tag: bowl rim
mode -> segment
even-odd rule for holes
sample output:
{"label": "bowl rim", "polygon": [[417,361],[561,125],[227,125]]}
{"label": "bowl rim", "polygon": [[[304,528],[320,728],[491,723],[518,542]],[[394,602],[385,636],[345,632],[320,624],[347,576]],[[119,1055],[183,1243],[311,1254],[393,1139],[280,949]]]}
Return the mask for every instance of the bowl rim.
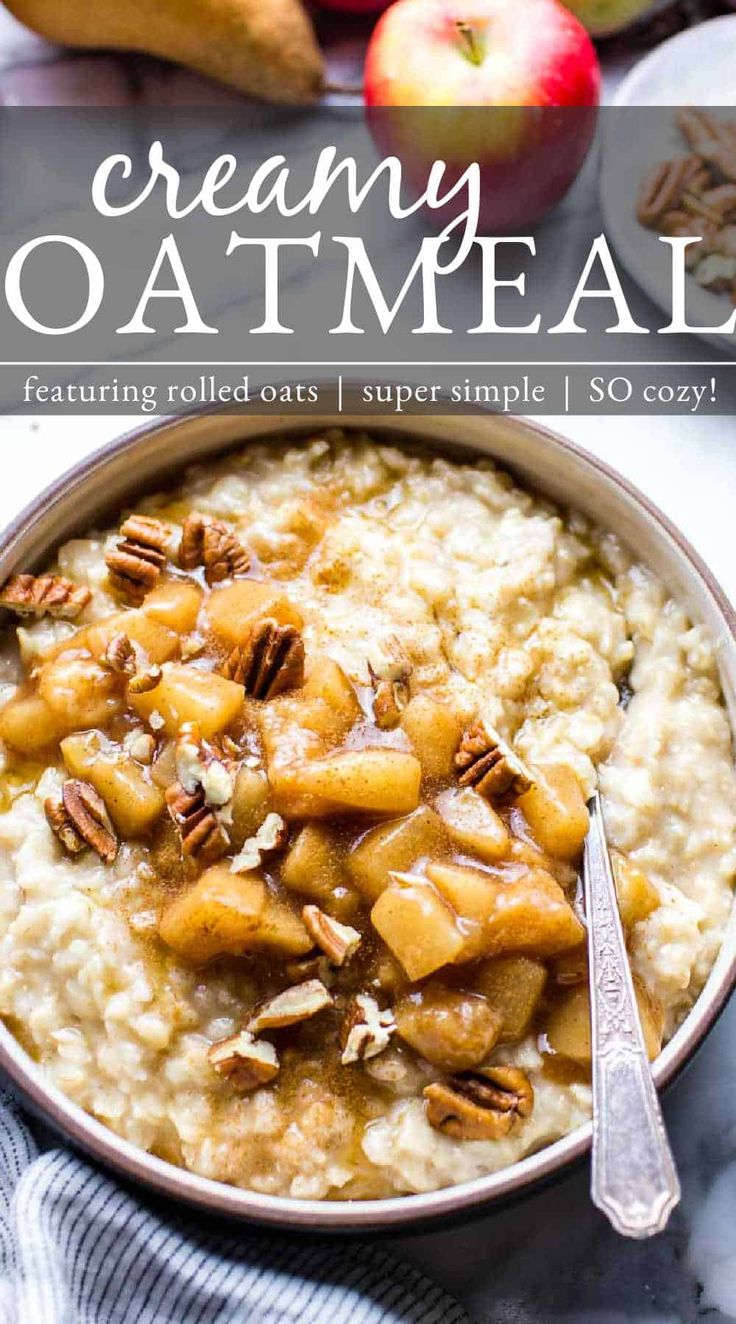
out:
{"label": "bowl rim", "polygon": [[[590,1121],[511,1166],[464,1183],[427,1192],[368,1200],[330,1201],[268,1195],[216,1181],[174,1166],[125,1140],[82,1109],[50,1082],[0,1019],[0,1067],[23,1102],[74,1145],[121,1176],[139,1182],[151,1192],[215,1214],[259,1225],[307,1233],[326,1232],[346,1234],[428,1230],[458,1219],[476,1217],[509,1200],[530,1197],[553,1179],[567,1175],[589,1152],[593,1129]],[[69,499],[70,490],[89,486],[119,455],[195,418],[201,421],[227,412],[204,408],[182,416],[159,416],[130,429],[76,462],[49,484],[0,533],[0,558],[12,553],[14,543],[56,504]],[[605,461],[532,417],[504,418],[506,424],[517,422],[548,445],[562,451],[634,502],[674,543],[711,598],[736,650],[736,609],[703,559],[673,522],[638,487]],[[735,902],[708,980],[691,1010],[652,1066],[656,1087],[663,1090],[685,1068],[718,1019],[736,985],[736,947],[729,957],[726,940],[736,927]],[[269,416],[269,437],[283,431],[296,435],[315,426],[314,416]],[[329,414],[335,425],[353,426],[353,417]],[[479,406],[472,414],[498,422],[499,416]],[[396,435],[411,441],[411,420]],[[391,432],[390,416],[373,427]],[[423,438],[441,451],[442,438]],[[217,454],[238,448],[236,437]]]}

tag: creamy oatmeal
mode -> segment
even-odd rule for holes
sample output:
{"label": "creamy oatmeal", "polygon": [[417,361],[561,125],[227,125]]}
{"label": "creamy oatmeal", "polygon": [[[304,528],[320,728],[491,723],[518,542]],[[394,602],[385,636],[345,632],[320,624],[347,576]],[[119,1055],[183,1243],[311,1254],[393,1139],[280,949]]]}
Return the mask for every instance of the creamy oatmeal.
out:
{"label": "creamy oatmeal", "polygon": [[600,783],[645,1039],[654,1056],[696,999],[715,957],[731,904],[736,858],[736,786],[729,730],[709,639],[610,535],[522,490],[489,462],[463,464],[334,432],[297,444],[258,445],[187,475],[179,489],[139,503],[118,528],[66,543],[46,576],[15,576],[0,595],[21,622],[6,633],[2,664],[0,862],[0,1013],[57,1087],[123,1137],[196,1173],[259,1191],[304,1198],[362,1198],[433,1189],[497,1170],[579,1126],[590,1114],[587,974],[578,875],[590,791]]}

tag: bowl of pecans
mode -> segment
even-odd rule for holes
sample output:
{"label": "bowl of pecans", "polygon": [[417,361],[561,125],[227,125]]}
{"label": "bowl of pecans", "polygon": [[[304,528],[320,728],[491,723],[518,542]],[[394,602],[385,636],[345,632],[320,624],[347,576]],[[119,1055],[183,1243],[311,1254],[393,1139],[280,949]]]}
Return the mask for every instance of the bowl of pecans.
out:
{"label": "bowl of pecans", "polygon": [[695,552],[640,493],[595,459],[534,423],[480,413],[457,418],[267,418],[205,414],[147,425],[86,459],[22,514],[1,540],[0,771],[0,1063],[25,1102],[97,1159],[156,1190],[211,1211],[294,1229],[349,1231],[435,1224],[529,1190],[584,1155],[590,1142],[590,1042],[585,931],[579,876],[591,791],[601,790],[642,1028],[660,1088],[680,1070],[714,1022],[736,978],[732,903],[736,794],[731,735],[736,687],[735,616]]}
{"label": "bowl of pecans", "polygon": [[[668,316],[672,316],[674,282],[682,261],[686,270],[684,297],[686,321],[693,332],[732,356],[735,342],[730,323],[736,302],[736,108],[734,104],[733,68],[736,57],[736,16],[726,15],[688,30],[665,42],[634,68],[620,87],[605,126],[599,194],[607,232],[632,277]],[[672,245],[657,239],[687,241],[684,253],[673,257]]]}

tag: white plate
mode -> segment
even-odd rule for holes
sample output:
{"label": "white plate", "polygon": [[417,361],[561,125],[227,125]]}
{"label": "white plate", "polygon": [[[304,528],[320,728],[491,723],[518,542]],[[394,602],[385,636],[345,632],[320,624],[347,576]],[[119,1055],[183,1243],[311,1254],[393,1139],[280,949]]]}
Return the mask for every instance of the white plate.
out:
{"label": "white plate", "polygon": [[[659,161],[687,153],[672,114],[664,109],[660,115],[640,116],[633,110],[611,114],[604,133],[599,195],[607,234],[630,275],[666,313],[670,313],[670,249],[637,222],[635,206],[639,183],[648,169]],[[736,106],[736,14],[717,18],[675,36],[638,63],[619,87],[613,103],[616,107]],[[729,318],[729,299],[709,293],[688,277],[688,321],[703,327],[719,326]],[[736,354],[736,337],[703,331],[697,334],[731,356]]]}

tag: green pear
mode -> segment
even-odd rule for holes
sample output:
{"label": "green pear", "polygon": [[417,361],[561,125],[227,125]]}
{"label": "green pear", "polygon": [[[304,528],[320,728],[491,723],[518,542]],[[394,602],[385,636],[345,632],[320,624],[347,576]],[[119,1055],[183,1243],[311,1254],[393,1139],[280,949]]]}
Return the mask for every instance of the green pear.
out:
{"label": "green pear", "polygon": [[624,29],[648,12],[663,7],[663,0],[562,0],[563,4],[576,15],[593,36],[611,35]]}
{"label": "green pear", "polygon": [[309,104],[321,96],[324,80],[324,66],[311,21],[300,0],[155,0],[61,0],[8,0],[8,7],[19,20],[50,41],[72,47],[139,51],[178,62],[240,91],[274,103]]}

